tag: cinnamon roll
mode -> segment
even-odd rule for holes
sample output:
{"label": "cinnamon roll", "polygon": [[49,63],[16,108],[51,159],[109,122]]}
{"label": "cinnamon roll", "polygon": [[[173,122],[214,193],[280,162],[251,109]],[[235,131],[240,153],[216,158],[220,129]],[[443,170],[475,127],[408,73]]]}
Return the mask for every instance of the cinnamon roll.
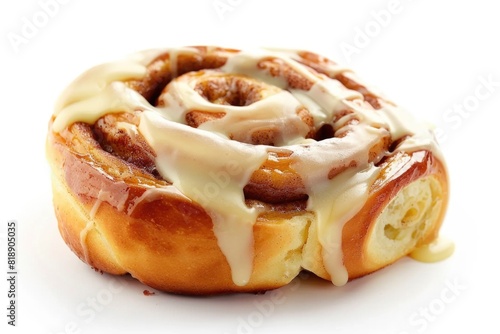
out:
{"label": "cinnamon roll", "polygon": [[448,179],[444,160],[431,131],[405,111],[364,83],[351,71],[322,56],[306,51],[274,50],[243,51],[216,47],[184,47],[140,52],[123,60],[100,65],[82,74],[61,95],[49,124],[47,140],[47,155],[51,168],[55,211],[61,236],[76,255],[95,269],[117,275],[129,273],[148,286],[168,292],[194,294],[264,291],[286,285],[304,269],[340,286],[352,279],[369,274],[436,240],[446,209],[448,198]]}

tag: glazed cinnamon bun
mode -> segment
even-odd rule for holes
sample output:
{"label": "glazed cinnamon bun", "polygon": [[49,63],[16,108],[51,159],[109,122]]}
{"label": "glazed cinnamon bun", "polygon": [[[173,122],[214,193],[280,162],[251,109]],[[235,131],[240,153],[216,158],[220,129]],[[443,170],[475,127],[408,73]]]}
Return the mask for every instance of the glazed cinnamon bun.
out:
{"label": "glazed cinnamon bun", "polygon": [[60,232],[64,240],[77,256],[94,268],[113,274],[130,274],[148,286],[164,291],[187,294],[207,294],[262,291],[286,285],[304,269],[340,286],[352,279],[369,274],[436,240],[446,209],[448,198],[448,178],[444,160],[431,131],[405,111],[364,83],[351,70],[313,52],[265,50],[242,51],[217,47],[184,47],[140,52],[125,59],[92,68],[76,79],[61,95],[50,121],[46,148],[52,174],[54,206]]}

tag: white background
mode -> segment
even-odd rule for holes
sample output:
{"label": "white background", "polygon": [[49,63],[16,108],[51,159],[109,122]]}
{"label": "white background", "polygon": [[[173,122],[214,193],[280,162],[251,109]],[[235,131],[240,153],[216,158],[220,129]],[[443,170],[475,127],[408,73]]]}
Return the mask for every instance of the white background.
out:
{"label": "white background", "polygon": [[[392,7],[389,0],[357,1],[301,1],[228,0],[176,1],[70,1],[51,8],[51,17],[43,13],[43,6],[36,0],[2,2],[0,6],[1,84],[1,197],[0,206],[2,275],[0,289],[1,328],[8,328],[8,333],[94,333],[107,331],[113,333],[300,333],[396,333],[492,332],[499,329],[497,304],[500,296],[497,274],[500,225],[498,214],[498,127],[500,107],[499,21],[497,8],[488,0],[462,1],[400,0],[398,6]],[[263,46],[301,48],[318,52],[354,68],[365,81],[377,86],[396,102],[442,129],[442,146],[450,169],[452,197],[442,233],[456,242],[456,254],[446,261],[429,265],[405,259],[390,267],[340,288],[314,278],[298,278],[291,286],[263,295],[239,295],[205,298],[183,297],[160,293],[147,297],[141,293],[146,287],[130,278],[117,278],[98,274],[82,263],[71,253],[59,236],[52,209],[48,167],[44,155],[44,140],[54,101],[63,88],[77,75],[89,67],[142,49],[194,44],[208,44],[244,48]],[[6,244],[6,224],[10,218],[18,221],[18,316],[16,328],[7,327]],[[27,22],[39,24],[40,28],[29,30]],[[391,16],[379,14],[393,8]]]}

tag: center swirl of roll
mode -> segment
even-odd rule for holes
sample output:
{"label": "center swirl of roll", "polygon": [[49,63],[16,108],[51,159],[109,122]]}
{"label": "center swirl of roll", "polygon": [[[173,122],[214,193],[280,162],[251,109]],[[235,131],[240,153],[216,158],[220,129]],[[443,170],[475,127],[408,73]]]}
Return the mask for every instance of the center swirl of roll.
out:
{"label": "center swirl of roll", "polygon": [[192,127],[210,131],[240,142],[255,145],[284,146],[309,137],[313,132],[313,118],[305,107],[288,91],[245,75],[226,73],[216,70],[203,70],[182,75],[171,81],[165,88],[159,98],[158,105],[166,110],[167,116]]}

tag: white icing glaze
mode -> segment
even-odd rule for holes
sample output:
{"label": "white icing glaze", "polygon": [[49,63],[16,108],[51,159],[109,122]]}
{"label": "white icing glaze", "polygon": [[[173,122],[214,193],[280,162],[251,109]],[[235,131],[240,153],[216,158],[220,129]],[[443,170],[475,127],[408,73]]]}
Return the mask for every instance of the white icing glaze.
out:
{"label": "white icing glaze", "polygon": [[455,245],[453,241],[442,237],[439,237],[432,242],[428,244],[423,245],[417,248],[409,254],[412,259],[423,262],[437,262],[445,259],[452,255],[455,249]]}
{"label": "white icing glaze", "polygon": [[323,249],[323,256],[325,269],[331,276],[332,283],[338,286],[344,285],[348,280],[348,274],[346,269],[343,264],[342,239],[342,230],[344,226],[364,205],[368,197],[368,190],[373,181],[377,178],[379,170],[376,166],[371,165],[366,169],[352,168],[345,171],[332,179],[322,183],[320,186],[314,186],[308,192],[310,198],[307,209],[317,214],[318,233],[318,237]]}
{"label": "white icing glaze", "polygon": [[363,98],[361,94],[352,90],[346,90],[340,82],[332,80],[326,80],[324,81],[317,81],[309,91],[305,91],[296,89],[290,90],[296,99],[302,103],[310,112],[314,118],[316,127],[318,127],[322,124],[331,122],[334,111],[338,111],[338,110],[346,107],[344,101]]}
{"label": "white icing glaze", "polygon": [[172,76],[173,77],[177,77],[178,75],[178,56],[184,54],[195,54],[198,52],[196,49],[187,47],[178,47],[180,48],[175,48],[169,49],[169,54],[170,68]]}
{"label": "white icing glaze", "polygon": [[100,93],[107,88],[110,83],[117,81],[135,78],[142,78],[147,72],[146,66],[140,63],[141,57],[138,55],[133,57],[134,61],[130,60],[104,64],[95,67],[84,73],[80,76],[71,84],[64,91],[56,103],[54,115],[58,115],[64,112],[64,108],[74,103],[91,98]]}
{"label": "white icing glaze", "polygon": [[147,107],[151,105],[139,94],[131,89],[127,88],[125,84],[118,81],[116,81],[109,84],[95,94],[76,101],[60,110],[53,124],[53,130],[57,132],[61,131],[69,124],[79,121],[92,124],[104,115],[109,113],[132,112],[139,106]]}
{"label": "white icing glaze", "polygon": [[263,50],[253,50],[255,51],[241,52],[228,59],[225,65],[220,68],[223,72],[228,73],[245,75],[274,86],[281,88],[285,88],[287,85],[287,81],[281,77],[274,77],[264,71],[258,71],[258,63],[265,57],[270,54]]}
{"label": "white icing glaze", "polygon": [[89,260],[89,254],[88,250],[87,241],[88,234],[94,227],[94,222],[91,220],[89,220],[86,225],[80,232],[80,244],[82,248],[85,262],[90,263]]}
{"label": "white icing glaze", "polygon": [[[315,214],[319,240],[323,249],[323,263],[334,284],[343,286],[348,278],[343,262],[341,243],[343,225],[358,212],[367,199],[369,187],[378,175],[378,168],[369,163],[369,149],[389,135],[395,140],[407,136],[396,149],[408,151],[427,149],[439,156],[435,141],[430,132],[399,108],[386,103],[380,110],[375,110],[364,101],[360,93],[347,89],[339,82],[324,75],[316,75],[297,61],[299,57],[292,51],[258,51],[232,54],[219,71],[253,78],[284,90],[264,96],[261,100],[244,107],[212,104],[193,90],[194,83],[180,79],[172,81],[162,96],[163,107],[153,107],[140,95],[119,81],[132,78],[140,78],[145,75],[145,59],[151,60],[161,53],[151,52],[123,62],[103,65],[92,70],[75,81],[66,91],[57,105],[53,130],[59,132],[75,121],[93,123],[106,113],[141,111],[138,130],[156,153],[156,166],[162,176],[183,195],[200,204],[212,218],[218,243],[231,268],[234,284],[244,285],[250,280],[253,264],[253,227],[258,215],[257,209],[246,207],[243,191],[251,176],[269,156],[267,146],[252,146],[227,138],[244,139],[256,129],[273,127],[284,133],[276,145],[292,151],[293,169],[301,176],[309,196],[308,209]],[[273,76],[258,67],[261,59],[275,58],[314,84],[308,91],[288,88],[287,80],[280,76]],[[316,127],[335,121],[332,128],[345,136],[319,141],[304,138],[308,128],[302,125],[296,111],[304,105],[313,116]],[[185,114],[191,110],[225,113],[225,117],[203,123],[197,130],[186,125]],[[174,76],[178,71],[178,54],[196,54],[196,48],[170,49],[170,68]],[[127,208],[130,215],[140,201],[154,200],[161,191],[148,189]],[[332,75],[348,71],[338,65],[327,65],[326,72]],[[329,180],[331,169],[339,169],[339,173]],[[343,111],[351,111],[338,119],[334,117]],[[135,134],[134,127],[123,126]],[[354,118],[357,124],[349,124]]]}
{"label": "white icing glaze", "polygon": [[83,250],[84,258],[87,263],[89,263],[89,258],[87,242],[87,238],[89,233],[94,227],[94,219],[100,207],[103,202],[107,202],[116,207],[119,211],[123,211],[126,202],[128,197],[128,191],[124,192],[121,197],[117,198],[115,196],[121,192],[113,192],[115,191],[101,189],[98,194],[96,200],[89,213],[89,219],[85,227],[80,232],[80,244]]}
{"label": "white icing glaze", "polygon": [[124,131],[128,134],[128,136],[133,138],[139,134],[137,127],[135,125],[125,122],[116,122],[116,127]]}
{"label": "white icing glaze", "polygon": [[[146,111],[141,114],[139,130],[157,154],[156,165],[162,176],[180,190],[185,195],[195,200],[205,208],[212,219],[214,226],[214,232],[218,239],[219,245],[232,269],[233,280],[236,285],[245,285],[250,278],[253,266],[253,225],[258,215],[256,210],[245,205],[243,188],[248,182],[254,170],[258,169],[267,158],[267,151],[265,147],[246,145],[233,141],[228,141],[211,133],[202,133],[186,125],[168,121],[158,113],[150,111]],[[220,147],[224,147],[221,156],[214,158],[214,154]]]}
{"label": "white icing glaze", "polygon": [[131,200],[127,208],[126,212],[129,216],[133,214],[137,206],[143,203],[147,203],[155,201],[162,198],[164,195],[181,197],[181,198],[190,200],[186,196],[179,191],[174,185],[169,185],[162,188],[143,186],[147,188],[142,195]]}
{"label": "white icing glaze", "polygon": [[201,110],[211,112],[223,112],[227,115],[223,118],[203,123],[198,128],[222,135],[227,138],[231,138],[243,142],[251,142],[251,135],[258,130],[273,129],[282,136],[275,142],[275,146],[282,146],[305,137],[310,130],[297,114],[297,110],[303,106],[287,90],[268,95],[263,99],[247,106],[216,105],[206,100],[194,90],[194,83],[179,81],[174,81],[168,87],[166,91],[161,97],[166,107],[162,109],[162,115],[169,120],[185,124],[185,114],[191,110]]}

